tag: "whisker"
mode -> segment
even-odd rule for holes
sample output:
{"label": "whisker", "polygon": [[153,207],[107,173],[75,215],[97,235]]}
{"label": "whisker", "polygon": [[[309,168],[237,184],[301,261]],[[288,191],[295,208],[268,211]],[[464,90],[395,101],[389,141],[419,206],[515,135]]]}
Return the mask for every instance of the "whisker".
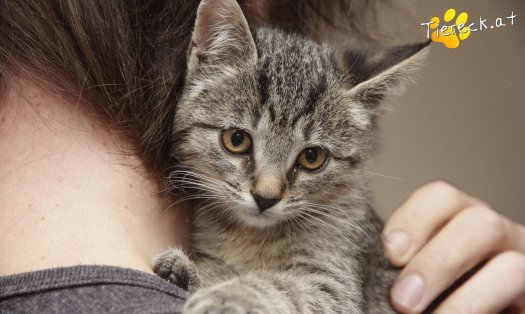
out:
{"label": "whisker", "polygon": [[383,178],[391,179],[396,180],[402,181],[406,181],[406,178],[396,177],[382,174],[370,171],[366,171],[366,173],[371,174],[371,175]]}

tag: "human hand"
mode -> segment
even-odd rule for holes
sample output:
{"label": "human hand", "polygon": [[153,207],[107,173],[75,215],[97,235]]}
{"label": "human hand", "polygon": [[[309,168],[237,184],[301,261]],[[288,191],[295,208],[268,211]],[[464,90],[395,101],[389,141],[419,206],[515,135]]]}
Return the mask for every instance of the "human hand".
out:
{"label": "human hand", "polygon": [[502,216],[485,203],[468,195],[446,182],[436,181],[417,189],[400,208],[396,210],[386,224],[383,234],[388,258],[393,265],[404,268],[395,283],[391,295],[394,306],[403,313],[420,313],[459,278],[471,269],[482,262],[487,261],[481,268],[448,296],[433,313],[496,313],[511,308],[513,313],[525,313],[525,227]]}

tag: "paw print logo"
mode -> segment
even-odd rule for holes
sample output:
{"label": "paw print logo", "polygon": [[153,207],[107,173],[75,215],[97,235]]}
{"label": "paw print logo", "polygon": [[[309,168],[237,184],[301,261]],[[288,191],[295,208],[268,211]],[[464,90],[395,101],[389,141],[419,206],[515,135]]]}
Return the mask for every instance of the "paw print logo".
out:
{"label": "paw print logo", "polygon": [[[440,25],[440,19],[436,17],[431,18],[429,27],[434,30],[431,35],[432,41],[436,42],[440,42],[444,44],[447,48],[456,48],[459,46],[460,42],[466,39],[470,36],[470,30],[467,24],[468,14],[465,12],[461,12],[457,17],[455,21],[455,25],[449,25],[444,28]],[[456,10],[450,7],[445,13],[443,18],[444,22],[448,23],[453,20],[456,16]]]}

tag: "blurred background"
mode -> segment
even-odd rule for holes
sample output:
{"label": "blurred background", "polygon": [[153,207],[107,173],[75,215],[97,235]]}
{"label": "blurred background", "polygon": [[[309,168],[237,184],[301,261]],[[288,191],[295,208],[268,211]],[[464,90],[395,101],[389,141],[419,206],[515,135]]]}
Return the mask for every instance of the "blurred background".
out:
{"label": "blurred background", "polygon": [[[519,0],[436,1],[420,0],[408,2],[408,11],[405,17],[397,10],[379,14],[378,21],[393,43],[423,41],[426,37],[426,27],[420,25],[436,15],[441,19],[447,9],[455,7],[457,14],[464,11],[470,15],[468,21],[478,24],[480,16],[487,20],[488,30],[473,33],[455,49],[449,49],[439,43],[433,43],[428,61],[416,83],[409,86],[404,96],[396,100],[391,111],[381,122],[383,144],[375,162],[373,190],[376,207],[385,218],[419,186],[433,179],[444,179],[453,183],[468,193],[484,200],[500,212],[517,221],[525,224],[525,1]],[[516,15],[513,26],[490,29],[496,18],[501,17],[506,25],[512,12]]]}

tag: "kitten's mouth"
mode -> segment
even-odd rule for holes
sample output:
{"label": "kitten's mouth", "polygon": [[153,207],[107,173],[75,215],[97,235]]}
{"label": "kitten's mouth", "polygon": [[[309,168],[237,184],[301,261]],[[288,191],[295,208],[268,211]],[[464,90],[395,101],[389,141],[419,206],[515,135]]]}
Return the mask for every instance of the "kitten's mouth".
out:
{"label": "kitten's mouth", "polygon": [[243,208],[237,210],[236,213],[237,218],[247,225],[251,227],[260,228],[265,228],[276,224],[279,220],[271,211],[267,210],[262,212],[255,208]]}

